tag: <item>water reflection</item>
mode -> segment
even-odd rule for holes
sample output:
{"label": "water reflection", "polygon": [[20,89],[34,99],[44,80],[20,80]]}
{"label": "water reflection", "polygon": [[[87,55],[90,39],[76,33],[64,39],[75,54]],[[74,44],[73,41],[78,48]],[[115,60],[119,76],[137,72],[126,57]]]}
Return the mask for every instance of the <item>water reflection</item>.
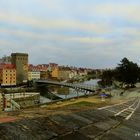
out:
{"label": "water reflection", "polygon": [[[57,95],[58,96],[64,99],[66,98],[70,98],[75,97],[77,96],[77,91],[76,93],[75,89],[70,88],[66,87],[62,87],[61,85],[61,87],[57,86],[53,86],[53,87],[54,88],[50,87],[51,91]],[[89,85],[94,86],[98,85],[98,81],[101,79],[91,79],[91,80],[80,83],[79,84]],[[83,92],[79,92],[79,94],[78,92],[79,96],[86,94]]]}
{"label": "water reflection", "polygon": [[[47,92],[48,90],[51,94],[52,93],[57,96],[63,99],[66,99],[79,96],[85,95],[85,92],[78,92],[74,89],[66,87],[60,86],[51,85],[47,86]],[[80,83],[76,83],[78,84],[82,84],[87,85],[96,86],[98,85],[98,81],[101,79],[91,79],[91,80]],[[52,101],[47,99],[46,101],[44,97],[41,97],[42,101],[40,102],[48,102]]]}
{"label": "water reflection", "polygon": [[98,85],[98,81],[100,81],[100,79],[91,79],[91,80],[83,82],[83,84],[96,85],[94,86]]}

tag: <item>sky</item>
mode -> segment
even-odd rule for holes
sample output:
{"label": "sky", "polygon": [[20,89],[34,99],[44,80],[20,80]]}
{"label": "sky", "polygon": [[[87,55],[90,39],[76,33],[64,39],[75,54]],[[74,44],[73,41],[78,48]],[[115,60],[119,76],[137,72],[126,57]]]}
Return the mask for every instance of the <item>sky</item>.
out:
{"label": "sky", "polygon": [[122,58],[126,57],[132,61],[137,62],[140,66],[140,0],[0,0],[0,57],[5,55],[9,55],[14,52],[21,52],[29,54],[29,63],[35,64],[46,64],[50,62],[58,63],[60,65],[65,65],[81,67],[100,68],[111,68],[115,67],[119,63]]}

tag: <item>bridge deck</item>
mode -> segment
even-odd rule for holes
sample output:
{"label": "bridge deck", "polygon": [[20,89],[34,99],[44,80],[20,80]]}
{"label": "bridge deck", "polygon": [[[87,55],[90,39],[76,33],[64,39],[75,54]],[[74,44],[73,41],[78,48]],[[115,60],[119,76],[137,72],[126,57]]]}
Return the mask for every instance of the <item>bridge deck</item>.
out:
{"label": "bridge deck", "polygon": [[91,85],[81,84],[77,84],[65,83],[52,81],[44,80],[39,80],[35,82],[38,84],[45,84],[56,85],[61,86],[68,87],[76,89],[85,90],[86,91],[95,92],[96,89],[97,91],[97,86]]}

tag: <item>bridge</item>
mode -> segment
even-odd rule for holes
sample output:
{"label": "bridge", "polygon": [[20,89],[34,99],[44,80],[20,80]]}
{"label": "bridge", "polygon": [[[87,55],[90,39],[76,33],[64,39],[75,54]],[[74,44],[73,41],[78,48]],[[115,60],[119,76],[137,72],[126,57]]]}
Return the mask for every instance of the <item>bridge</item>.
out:
{"label": "bridge", "polygon": [[99,88],[97,86],[84,84],[74,84],[68,83],[58,82],[46,80],[36,80],[38,81],[34,81],[38,84],[43,84],[50,85],[54,85],[66,87],[72,88],[76,90],[88,92],[94,92]]}

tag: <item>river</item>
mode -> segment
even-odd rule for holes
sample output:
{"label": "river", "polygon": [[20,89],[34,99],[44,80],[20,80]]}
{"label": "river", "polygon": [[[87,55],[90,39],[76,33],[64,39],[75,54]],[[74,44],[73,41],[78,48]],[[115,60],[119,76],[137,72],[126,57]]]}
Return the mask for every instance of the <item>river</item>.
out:
{"label": "river", "polygon": [[95,86],[98,85],[98,81],[100,81],[100,79],[91,79],[91,80],[83,82],[82,84],[95,85]]}
{"label": "river", "polygon": [[[50,88],[50,89],[54,94],[63,99],[69,99],[67,98],[77,97],[77,93],[74,89],[66,87],[62,87],[55,86],[51,87]],[[78,83],[76,84],[81,84],[93,86],[98,86],[98,81],[101,79],[90,79],[92,80],[81,82],[83,83]],[[40,98],[42,103],[49,102],[51,102],[51,100],[45,97],[41,96],[41,98]],[[78,96],[81,96],[85,94],[84,92],[78,92]]]}

